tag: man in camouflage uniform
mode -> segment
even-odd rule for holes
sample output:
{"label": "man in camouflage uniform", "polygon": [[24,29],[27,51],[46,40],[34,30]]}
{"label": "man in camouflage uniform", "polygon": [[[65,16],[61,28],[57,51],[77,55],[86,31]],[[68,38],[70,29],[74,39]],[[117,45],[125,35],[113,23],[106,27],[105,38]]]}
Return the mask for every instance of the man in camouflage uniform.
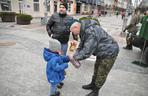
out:
{"label": "man in camouflage uniform", "polygon": [[135,9],[135,11],[132,16],[130,23],[124,30],[123,32],[125,32],[127,29],[128,32],[126,36],[126,41],[127,45],[124,47],[123,48],[125,49],[132,50],[132,46],[133,36],[134,34],[135,36],[138,31],[138,26],[136,26],[140,21],[140,10],[139,9]]}
{"label": "man in camouflage uniform", "polygon": [[73,20],[69,25],[70,31],[75,35],[79,35],[81,40],[79,45],[74,55],[73,56],[74,59],[78,61],[81,60],[83,60],[90,57],[92,55],[96,56],[96,60],[94,69],[94,73],[92,77],[92,81],[90,84],[82,86],[83,89],[89,89],[93,91],[85,96],[98,96],[98,93],[101,87],[102,87],[106,80],[107,76],[111,69],[115,61],[119,51],[119,48],[117,42],[100,27],[95,20],[81,20],[81,22],[77,21],[78,20]]}

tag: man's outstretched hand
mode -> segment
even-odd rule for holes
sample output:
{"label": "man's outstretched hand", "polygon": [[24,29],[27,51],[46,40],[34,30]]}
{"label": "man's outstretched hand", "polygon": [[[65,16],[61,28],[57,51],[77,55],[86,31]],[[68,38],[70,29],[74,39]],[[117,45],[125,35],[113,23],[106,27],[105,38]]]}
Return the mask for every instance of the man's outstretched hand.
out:
{"label": "man's outstretched hand", "polygon": [[81,66],[80,62],[74,59],[73,56],[69,56],[70,60],[70,61],[75,68],[79,68]]}

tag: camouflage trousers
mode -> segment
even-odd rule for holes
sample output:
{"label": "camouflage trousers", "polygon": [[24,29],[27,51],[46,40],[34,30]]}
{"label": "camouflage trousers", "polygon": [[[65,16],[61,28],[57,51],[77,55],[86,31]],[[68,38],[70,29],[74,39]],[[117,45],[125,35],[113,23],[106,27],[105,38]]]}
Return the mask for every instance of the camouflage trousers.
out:
{"label": "camouflage trousers", "polygon": [[100,89],[103,85],[105,82],[109,72],[110,72],[111,69],[116,59],[116,57],[111,58],[99,59],[97,59],[95,63],[94,70],[93,78],[92,79],[96,82],[94,82],[96,87]]}

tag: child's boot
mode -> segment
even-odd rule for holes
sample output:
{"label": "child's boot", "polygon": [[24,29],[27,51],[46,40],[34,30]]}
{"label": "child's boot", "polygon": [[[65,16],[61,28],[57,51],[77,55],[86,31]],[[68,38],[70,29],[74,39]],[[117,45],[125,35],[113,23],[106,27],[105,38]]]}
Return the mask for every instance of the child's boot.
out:
{"label": "child's boot", "polygon": [[57,92],[53,95],[49,95],[52,96],[60,96],[60,92],[59,91],[55,91]]}
{"label": "child's boot", "polygon": [[62,82],[58,84],[57,87],[57,88],[61,89],[63,87],[64,83]]}

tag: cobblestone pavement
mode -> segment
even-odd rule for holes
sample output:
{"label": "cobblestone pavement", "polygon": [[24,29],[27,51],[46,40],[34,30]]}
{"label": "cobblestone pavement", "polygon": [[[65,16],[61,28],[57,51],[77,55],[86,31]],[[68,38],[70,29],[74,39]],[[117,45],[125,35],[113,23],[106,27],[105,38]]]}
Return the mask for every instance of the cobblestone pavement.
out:
{"label": "cobblestone pavement", "polygon": [[[49,89],[49,85],[46,79],[45,70],[46,64],[42,57],[43,48],[48,46],[48,36],[45,29],[45,25],[40,25],[40,20],[38,19],[33,21],[31,25],[17,25],[14,23],[4,23],[0,22],[0,79],[0,96],[48,96]],[[144,68],[130,63],[135,60],[139,60],[141,52],[140,49],[134,47],[132,51],[123,50],[122,48],[125,44],[125,37],[119,36],[121,31],[122,21],[120,17],[116,18],[115,16],[107,16],[105,17],[100,17],[99,19],[102,27],[107,30],[110,35],[112,35],[119,44],[120,48],[120,52],[118,57],[113,68],[110,73],[104,86],[100,91],[100,96],[147,96],[148,92],[148,68]],[[62,96],[84,96],[91,91],[81,89],[81,86],[90,82],[93,71],[93,67],[95,59],[92,55],[88,60],[81,61],[82,65],[79,69],[75,69],[70,63],[68,68],[66,78],[64,81],[65,84],[61,91]],[[78,16],[74,18],[80,18]]]}

